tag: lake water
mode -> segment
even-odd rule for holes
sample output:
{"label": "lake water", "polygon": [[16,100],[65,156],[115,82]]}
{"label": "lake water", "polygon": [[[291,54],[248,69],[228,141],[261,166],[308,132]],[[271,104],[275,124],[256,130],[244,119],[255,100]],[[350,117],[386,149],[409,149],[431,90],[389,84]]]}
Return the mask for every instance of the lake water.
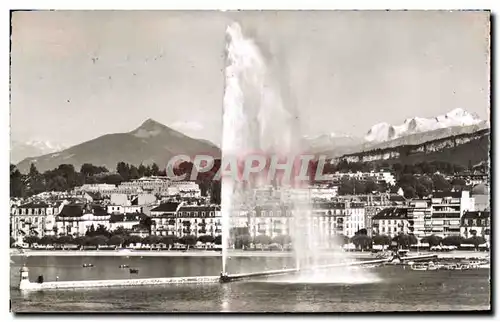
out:
{"label": "lake water", "polygon": [[[334,279],[324,276],[328,283],[314,283],[282,277],[269,280],[237,282],[225,284],[187,285],[168,285],[141,287],[74,290],[49,290],[41,292],[21,293],[17,288],[19,281],[19,269],[25,261],[30,270],[30,280],[35,281],[38,275],[43,275],[46,281],[61,280],[75,280],[219,275],[221,268],[221,258],[206,257],[58,257],[49,256],[45,257],[13,257],[10,271],[12,311],[17,312],[347,312],[370,311],[411,311],[490,310],[490,272],[486,269],[462,271],[412,271],[399,266],[389,266],[367,269],[370,277],[363,280],[345,271],[329,273]],[[251,257],[232,259],[229,271],[245,267],[254,271],[292,267],[291,258],[273,258]],[[131,275],[128,269],[119,269],[123,263],[140,270],[138,275]],[[84,263],[93,263],[95,268],[82,268]]]}

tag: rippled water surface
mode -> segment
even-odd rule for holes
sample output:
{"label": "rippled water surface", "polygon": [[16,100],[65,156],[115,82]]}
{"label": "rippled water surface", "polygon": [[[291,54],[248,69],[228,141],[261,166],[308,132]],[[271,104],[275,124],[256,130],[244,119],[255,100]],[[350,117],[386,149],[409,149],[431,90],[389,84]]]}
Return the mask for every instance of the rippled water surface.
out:
{"label": "rippled water surface", "polygon": [[[132,311],[167,312],[320,312],[451,310],[490,310],[490,298],[489,270],[449,271],[413,271],[397,266],[389,266],[369,269],[373,278],[362,281],[353,280],[354,272],[346,273],[350,278],[343,281],[341,271],[324,272],[321,276],[326,283],[311,283],[310,277],[275,277],[271,279],[223,284],[189,285],[169,285],[141,287],[76,290],[51,290],[40,292],[22,293],[16,289],[19,282],[19,269],[26,259],[14,256],[11,266],[11,304],[13,312],[128,312]],[[56,276],[62,280],[134,278],[207,275],[218,275],[221,269],[221,258],[201,257],[132,257],[128,258],[112,257],[29,257],[26,262],[30,270],[30,279],[34,281],[38,275],[43,275],[46,281],[55,280]],[[240,258],[231,261],[232,265],[252,266],[256,269],[275,269],[290,265],[288,258]],[[126,264],[139,269],[139,275],[130,275],[128,269],[119,269],[120,264]],[[82,268],[83,263],[93,263],[95,268]]]}

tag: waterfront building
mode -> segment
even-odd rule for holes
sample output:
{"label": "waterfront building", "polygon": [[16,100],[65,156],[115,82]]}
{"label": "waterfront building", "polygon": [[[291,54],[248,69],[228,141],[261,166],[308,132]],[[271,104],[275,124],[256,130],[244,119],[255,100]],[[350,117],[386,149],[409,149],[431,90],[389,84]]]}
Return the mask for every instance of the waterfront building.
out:
{"label": "waterfront building", "polygon": [[177,212],[181,206],[181,202],[167,202],[162,204],[150,210],[150,216],[153,222],[151,233],[154,235],[162,236],[171,235],[177,235],[176,224],[176,216]]}
{"label": "waterfront building", "polygon": [[460,235],[460,221],[463,214],[467,211],[474,210],[474,198],[470,198],[469,191],[451,191],[447,192],[434,192],[431,199],[432,215],[432,233],[441,237],[445,237],[455,235]]}
{"label": "waterfront building", "polygon": [[408,212],[408,218],[410,225],[410,229],[417,238],[419,240],[426,236],[429,236],[433,233],[432,228],[432,204],[431,199],[416,199],[410,201]]}
{"label": "waterfront building", "polygon": [[378,213],[372,218],[373,227],[372,227],[374,235],[386,235],[392,238],[397,236],[402,233],[403,234],[407,234],[412,233],[411,227],[408,214],[408,207],[391,207],[382,210]]}
{"label": "waterfront building", "polygon": [[16,241],[21,242],[24,237],[31,236],[36,236],[40,238],[47,235],[54,235],[55,216],[59,213],[59,209],[57,204],[48,204],[44,202],[31,202],[17,206],[11,208],[10,224],[11,226],[11,235]]}
{"label": "waterfront building", "polygon": [[110,231],[114,231],[120,227],[126,230],[132,230],[135,226],[139,225],[141,221],[147,217],[144,213],[125,213],[123,214],[111,214],[109,221]]}
{"label": "waterfront building", "polygon": [[214,237],[218,236],[222,234],[221,210],[219,205],[182,205],[178,210],[176,216],[176,224],[175,228],[177,233],[178,238],[190,235],[192,236],[199,237],[204,235],[208,235]]}
{"label": "waterfront building", "polygon": [[110,229],[110,224],[109,222],[110,216],[104,207],[98,205],[82,204],[65,204],[61,211],[56,217],[56,226],[55,231],[58,236],[66,235],[70,235],[74,237],[80,236],[84,236],[87,231],[93,226],[95,230],[101,225],[108,230]]}
{"label": "waterfront building", "polygon": [[462,217],[460,230],[463,237],[468,238],[475,236],[481,236],[485,238],[489,243],[491,232],[490,211],[466,211]]}

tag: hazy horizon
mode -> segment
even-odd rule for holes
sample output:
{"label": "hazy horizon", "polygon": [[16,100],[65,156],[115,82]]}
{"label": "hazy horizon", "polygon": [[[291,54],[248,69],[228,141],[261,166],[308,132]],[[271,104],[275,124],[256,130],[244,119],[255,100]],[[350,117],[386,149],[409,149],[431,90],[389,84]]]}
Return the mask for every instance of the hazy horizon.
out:
{"label": "hazy horizon", "polygon": [[68,146],[90,140],[105,134],[131,131],[150,118],[193,137],[207,139],[220,146],[222,125],[222,99],[224,92],[224,70],[225,28],[231,21],[238,21],[247,35],[254,38],[269,59],[280,62],[282,76],[289,87],[299,110],[303,135],[317,135],[334,132],[361,137],[376,123],[400,124],[409,117],[432,117],[446,113],[455,108],[463,108],[485,120],[489,120],[489,12],[443,11],[273,11],[266,12],[170,11],[30,11],[13,13],[11,59],[11,139],[22,142],[38,139]]}

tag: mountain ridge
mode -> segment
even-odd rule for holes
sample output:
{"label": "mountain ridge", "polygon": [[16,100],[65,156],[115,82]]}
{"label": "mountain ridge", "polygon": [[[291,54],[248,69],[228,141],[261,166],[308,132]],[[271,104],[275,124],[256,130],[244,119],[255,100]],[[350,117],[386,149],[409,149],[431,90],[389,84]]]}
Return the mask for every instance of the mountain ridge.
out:
{"label": "mountain ridge", "polygon": [[18,169],[22,172],[28,171],[30,164],[34,163],[39,171],[50,170],[57,167],[61,164],[73,164],[77,169],[84,163],[91,163],[97,166],[104,166],[111,170],[115,168],[117,163],[121,161],[136,165],[157,163],[161,167],[165,167],[168,162],[174,155],[185,154],[193,156],[197,154],[207,154],[216,157],[220,156],[220,149],[212,143],[206,140],[199,140],[188,136],[152,119],[147,119],[138,127],[129,132],[107,134],[99,137],[73,146],[58,152],[51,153],[36,157],[27,158],[17,164]]}
{"label": "mountain ridge", "polygon": [[430,118],[415,117],[405,120],[401,125],[392,125],[386,122],[379,123],[372,126],[365,136],[365,140],[369,142],[383,142],[418,133],[422,133],[457,126],[467,126],[476,125],[484,121],[479,118],[476,114],[468,112],[460,108],[456,108],[445,114]]}

